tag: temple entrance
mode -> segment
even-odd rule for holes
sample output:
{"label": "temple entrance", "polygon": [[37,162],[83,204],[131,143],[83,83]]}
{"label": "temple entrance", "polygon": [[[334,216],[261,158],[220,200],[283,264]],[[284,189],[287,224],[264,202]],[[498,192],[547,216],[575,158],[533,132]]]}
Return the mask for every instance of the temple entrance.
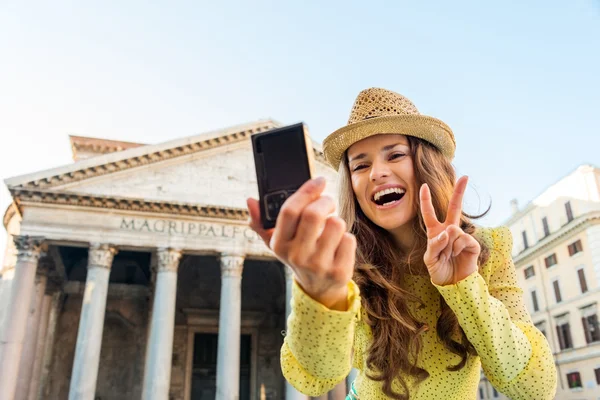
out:
{"label": "temple entrance", "polygon": [[[191,393],[190,400],[214,400],[216,397],[216,382],[217,360],[218,334],[204,333],[196,333],[194,336],[193,363]],[[251,354],[251,335],[241,335],[240,352],[240,374],[239,379],[240,385],[239,400],[250,400]],[[228,377],[228,379],[233,379],[233,377]]]}

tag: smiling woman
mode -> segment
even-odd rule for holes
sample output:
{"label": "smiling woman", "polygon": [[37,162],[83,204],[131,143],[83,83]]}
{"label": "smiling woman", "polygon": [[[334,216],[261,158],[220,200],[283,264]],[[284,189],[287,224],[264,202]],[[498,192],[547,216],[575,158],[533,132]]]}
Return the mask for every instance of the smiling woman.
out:
{"label": "smiling woman", "polygon": [[421,115],[410,101],[397,93],[375,88],[361,92],[355,102],[348,124],[325,139],[323,148],[326,159],[340,173],[339,216],[332,215],[335,205],[332,199],[322,195],[324,184],[322,179],[311,180],[284,203],[274,230],[261,230],[258,205],[254,199],[248,199],[252,227],[280,258],[295,271],[295,282],[287,333],[281,352],[282,370],[287,380],[302,393],[317,396],[328,391],[345,378],[353,366],[360,371],[350,390],[348,399],[476,399],[481,367],[495,388],[514,399],[551,399],[556,391],[556,373],[550,349],[544,336],[534,326],[524,306],[511,255],[512,239],[507,228],[489,229],[475,226],[461,207],[468,178],[457,179],[451,163],[455,149],[454,135],[446,124],[434,118]]}

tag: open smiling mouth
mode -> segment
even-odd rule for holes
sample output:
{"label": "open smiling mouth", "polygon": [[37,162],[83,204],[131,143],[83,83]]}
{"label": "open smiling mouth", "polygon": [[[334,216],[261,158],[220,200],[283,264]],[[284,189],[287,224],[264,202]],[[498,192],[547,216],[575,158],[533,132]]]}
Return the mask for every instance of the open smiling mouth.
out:
{"label": "open smiling mouth", "polygon": [[394,204],[398,202],[403,198],[405,194],[405,190],[400,188],[389,188],[391,189],[386,189],[377,193],[373,196],[372,201],[379,206],[386,207]]}

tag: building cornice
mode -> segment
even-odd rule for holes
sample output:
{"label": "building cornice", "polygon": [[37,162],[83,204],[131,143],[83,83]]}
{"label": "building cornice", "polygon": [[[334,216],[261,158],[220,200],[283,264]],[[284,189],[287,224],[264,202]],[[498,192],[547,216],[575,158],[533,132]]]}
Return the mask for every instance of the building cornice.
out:
{"label": "building cornice", "polygon": [[213,205],[204,205],[184,203],[153,201],[148,201],[140,199],[93,195],[64,192],[59,192],[40,190],[34,190],[26,188],[9,189],[11,194],[20,210],[25,204],[46,204],[116,210],[142,212],[211,218],[235,220],[248,220],[248,211],[243,208],[228,207]]}
{"label": "building cornice", "polygon": [[576,234],[592,225],[600,223],[600,211],[596,211],[584,214],[564,225],[557,231],[552,233],[539,241],[534,246],[530,247],[513,258],[516,265],[529,262],[534,258],[538,257],[544,252],[555,245],[559,240],[563,240],[566,236]]}

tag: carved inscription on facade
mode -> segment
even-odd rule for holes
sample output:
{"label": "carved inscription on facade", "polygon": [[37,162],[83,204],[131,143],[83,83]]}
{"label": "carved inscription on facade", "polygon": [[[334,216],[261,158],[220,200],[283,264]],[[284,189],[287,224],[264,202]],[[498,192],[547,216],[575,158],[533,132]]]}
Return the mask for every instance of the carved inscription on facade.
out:
{"label": "carved inscription on facade", "polygon": [[259,240],[257,234],[248,227],[201,222],[179,221],[160,219],[136,218],[121,218],[120,229],[123,230],[145,233],[152,233],[171,236],[181,236],[190,237],[194,236],[236,239],[244,239],[253,242]]}

